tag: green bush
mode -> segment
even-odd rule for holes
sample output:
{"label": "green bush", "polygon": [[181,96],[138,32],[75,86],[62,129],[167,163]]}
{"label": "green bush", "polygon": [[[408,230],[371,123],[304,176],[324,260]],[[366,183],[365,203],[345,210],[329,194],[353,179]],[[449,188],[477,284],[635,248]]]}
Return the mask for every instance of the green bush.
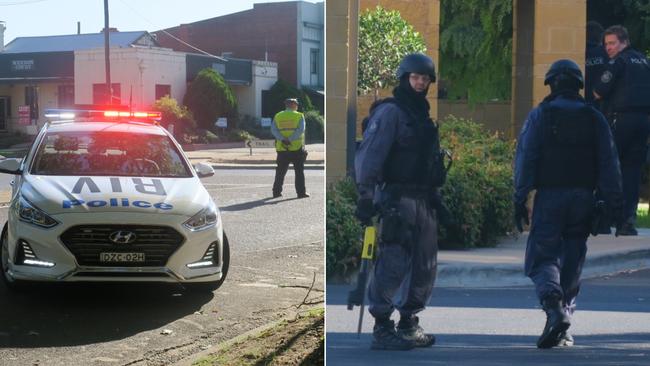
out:
{"label": "green bush", "polygon": [[15,145],[19,144],[32,142],[35,136],[33,136],[21,133],[14,133],[12,134],[8,134],[0,136],[0,148],[4,149],[5,148],[9,148]]}
{"label": "green bush", "polygon": [[326,271],[328,278],[336,275],[341,276],[345,276],[349,274],[358,267],[361,248],[361,227],[354,215],[356,204],[356,188],[352,179],[347,178],[329,186],[326,193],[327,200],[326,205]]}
{"label": "green bush", "polygon": [[191,113],[187,107],[179,105],[175,99],[167,95],[155,101],[153,109],[161,112],[161,119],[160,124],[169,130],[169,125],[174,125],[174,135],[180,135],[186,132],[193,131],[196,127],[196,123]]}
{"label": "green bush", "polygon": [[284,100],[287,98],[297,98],[299,102],[299,111],[307,112],[314,109],[310,97],[303,91],[298,89],[280,78],[269,90],[267,95],[269,108],[276,113],[285,109]]}
{"label": "green bush", "polygon": [[324,122],[323,117],[318,113],[320,112],[313,110],[315,111],[309,111],[304,114],[306,127],[305,127],[306,143],[320,143],[324,142]]}
{"label": "green bush", "polygon": [[498,237],[511,233],[513,223],[511,198],[513,190],[512,165],[514,154],[514,141],[506,141],[497,134],[490,134],[484,131],[480,125],[471,121],[449,116],[440,123],[441,145],[454,152],[454,160],[446,183],[442,189],[444,200],[449,209],[454,220],[450,226],[441,227],[440,243],[442,247],[470,247],[495,246]]}
{"label": "green bush", "polygon": [[249,132],[253,136],[259,139],[274,139],[273,135],[271,134],[270,127],[262,127],[259,119],[255,117],[247,115],[240,115],[237,125],[239,129]]}
{"label": "green bush", "polygon": [[199,126],[205,129],[210,129],[214,127],[214,124],[219,117],[225,117],[229,119],[228,129],[236,128],[234,121],[238,115],[237,110],[237,101],[232,91],[221,75],[213,69],[206,68],[200,71],[188,88],[183,100],[183,104],[187,106],[194,116]]}

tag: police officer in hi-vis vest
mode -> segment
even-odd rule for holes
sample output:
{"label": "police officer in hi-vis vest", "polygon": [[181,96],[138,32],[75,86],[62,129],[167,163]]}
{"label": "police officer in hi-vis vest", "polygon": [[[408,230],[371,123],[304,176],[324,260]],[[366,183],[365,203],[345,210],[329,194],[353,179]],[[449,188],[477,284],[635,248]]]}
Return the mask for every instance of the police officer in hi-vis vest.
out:
{"label": "police officer in hi-vis vest", "polygon": [[273,192],[273,198],[281,197],[284,180],[289,164],[293,164],[295,175],[295,186],[298,198],[305,198],[311,196],[306,192],[304,172],[304,164],[307,155],[304,145],[304,140],[305,122],[303,114],[297,111],[299,103],[297,99],[293,98],[289,98],[284,101],[286,109],[276,114],[271,127],[271,131],[276,140],[275,145],[277,153],[276,163],[277,163]]}

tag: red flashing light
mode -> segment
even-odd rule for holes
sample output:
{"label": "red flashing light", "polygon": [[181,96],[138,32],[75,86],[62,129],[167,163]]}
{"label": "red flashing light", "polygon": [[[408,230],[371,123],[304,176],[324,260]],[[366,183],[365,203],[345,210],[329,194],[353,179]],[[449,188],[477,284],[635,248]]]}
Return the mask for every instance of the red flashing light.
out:
{"label": "red flashing light", "polygon": [[128,117],[148,119],[157,120],[161,119],[161,112],[139,112],[117,111],[104,111],[103,113],[105,117],[109,117],[113,118],[120,117]]}

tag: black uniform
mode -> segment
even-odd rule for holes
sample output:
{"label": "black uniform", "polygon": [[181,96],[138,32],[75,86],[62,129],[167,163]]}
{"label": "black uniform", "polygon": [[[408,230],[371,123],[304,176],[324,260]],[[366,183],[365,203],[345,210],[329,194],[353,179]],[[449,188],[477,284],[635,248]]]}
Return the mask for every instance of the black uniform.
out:
{"label": "black uniform", "polygon": [[602,44],[598,43],[588,42],[586,50],[585,67],[585,100],[589,103],[599,106],[599,102],[594,99],[593,90],[594,85],[599,79],[605,70],[605,66],[609,60],[608,56]]}
{"label": "black uniform", "polygon": [[594,91],[603,98],[603,107],[613,132],[619,155],[623,182],[624,212],[629,225],[634,225],[639,197],[641,170],[647,154],[647,142],[650,131],[650,120],[648,116],[650,109],[650,66],[645,56],[639,52],[628,47],[623,50],[606,65],[606,69],[598,82],[594,87]]}

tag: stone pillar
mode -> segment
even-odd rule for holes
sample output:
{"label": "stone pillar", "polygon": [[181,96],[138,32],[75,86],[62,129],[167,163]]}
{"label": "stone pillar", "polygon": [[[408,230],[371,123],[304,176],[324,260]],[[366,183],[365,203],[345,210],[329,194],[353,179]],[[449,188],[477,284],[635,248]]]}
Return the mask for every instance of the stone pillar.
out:
{"label": "stone pillar", "polygon": [[549,92],[549,87],[544,85],[544,76],[553,62],[559,59],[566,58],[573,60],[580,65],[584,73],[584,65],[586,38],[586,0],[513,0],[513,55],[512,78],[512,116],[510,133],[512,137],[517,137],[525,119],[529,111],[540,102]]}
{"label": "stone pillar", "polygon": [[326,19],[326,80],[325,84],[326,96],[326,108],[325,112],[326,128],[326,181],[330,183],[345,177],[347,172],[348,154],[354,154],[348,150],[348,110],[356,104],[350,105],[349,98],[351,92],[356,94],[356,90],[348,91],[352,77],[356,84],[356,59],[351,66],[349,52],[351,43],[356,44],[356,40],[350,40],[350,23],[357,24],[358,10],[353,14],[349,13],[358,8],[358,0],[328,1]]}

